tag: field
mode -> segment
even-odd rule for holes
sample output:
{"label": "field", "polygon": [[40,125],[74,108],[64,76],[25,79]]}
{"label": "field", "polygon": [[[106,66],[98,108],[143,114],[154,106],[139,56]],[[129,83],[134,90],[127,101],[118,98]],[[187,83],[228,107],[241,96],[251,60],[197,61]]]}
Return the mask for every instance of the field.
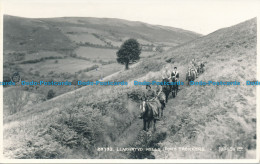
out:
{"label": "field", "polygon": [[94,44],[101,45],[105,46],[106,44],[106,43],[92,35],[93,34],[85,34],[79,33],[81,34],[67,34],[68,37],[72,40],[78,43],[82,42],[83,43],[87,42],[90,43]]}
{"label": "field", "polygon": [[97,60],[102,60],[106,61],[115,60],[116,58],[116,51],[118,50],[110,49],[95,48],[89,47],[81,47],[76,50],[77,57],[78,56],[83,57],[94,60],[94,59]]}
{"label": "field", "polygon": [[57,60],[47,60],[43,62],[39,63],[31,64],[26,64],[21,67],[23,67],[25,71],[33,70],[34,72],[38,71],[42,75],[46,75],[50,73],[51,72],[62,73],[66,73],[66,72],[70,73],[74,73],[80,70],[81,70],[85,69],[94,65],[94,63],[88,61],[72,58],[66,58],[62,59],[59,59],[57,63],[55,61]]}
{"label": "field", "polygon": [[[79,47],[76,51],[77,56],[83,57],[89,59],[99,61],[99,60],[106,61],[116,61],[116,54],[117,50],[113,49],[94,48],[92,47]],[[144,58],[150,56],[148,55],[152,55],[156,52],[151,52],[143,51],[140,56],[140,57]]]}
{"label": "field", "polygon": [[32,60],[48,57],[64,57],[64,54],[61,54],[57,52],[53,51],[40,51],[40,52],[28,54],[25,55],[25,60]]}

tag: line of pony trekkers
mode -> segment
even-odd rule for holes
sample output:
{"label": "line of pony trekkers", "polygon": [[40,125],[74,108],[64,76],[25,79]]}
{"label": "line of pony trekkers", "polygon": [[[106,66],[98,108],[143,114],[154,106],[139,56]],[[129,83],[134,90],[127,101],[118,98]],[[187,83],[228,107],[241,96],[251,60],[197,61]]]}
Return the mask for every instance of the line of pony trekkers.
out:
{"label": "line of pony trekkers", "polygon": [[[147,131],[150,127],[150,126],[153,121],[153,127],[155,131],[156,129],[155,125],[157,120],[161,120],[160,119],[163,115],[163,111],[166,106],[170,94],[171,92],[174,99],[176,97],[179,90],[177,83],[179,80],[179,73],[176,66],[173,71],[168,71],[170,70],[166,68],[163,72],[162,75],[163,83],[172,82],[177,85],[156,85],[156,86],[155,90],[151,88],[151,85],[146,85],[146,91],[142,97],[142,102],[140,106],[141,112],[139,118],[144,120],[143,121],[143,130]],[[190,81],[194,81],[198,76],[198,74],[200,74],[204,72],[204,70],[205,62],[201,61],[198,65],[195,60],[194,58],[190,63],[188,67],[188,69],[186,73],[186,79],[190,84]]]}

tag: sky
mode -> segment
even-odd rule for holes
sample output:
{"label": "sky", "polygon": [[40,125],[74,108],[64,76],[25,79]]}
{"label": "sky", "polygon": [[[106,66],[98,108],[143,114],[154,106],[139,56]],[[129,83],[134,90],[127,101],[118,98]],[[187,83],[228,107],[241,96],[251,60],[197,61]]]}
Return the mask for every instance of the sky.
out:
{"label": "sky", "polygon": [[231,26],[257,16],[260,10],[260,0],[2,0],[2,13],[5,14],[23,17],[33,18],[64,17],[86,17],[117,18],[135,21],[139,21],[151,24],[170,26],[192,31],[206,35],[218,29]]}

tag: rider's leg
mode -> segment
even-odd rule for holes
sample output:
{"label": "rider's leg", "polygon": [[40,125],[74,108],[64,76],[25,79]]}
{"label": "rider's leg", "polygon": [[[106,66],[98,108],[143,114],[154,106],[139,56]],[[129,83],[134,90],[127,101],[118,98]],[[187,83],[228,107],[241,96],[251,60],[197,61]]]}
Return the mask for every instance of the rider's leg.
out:
{"label": "rider's leg", "polygon": [[154,111],[154,118],[155,120],[159,120],[159,110],[158,108],[156,112],[154,108],[153,113]]}
{"label": "rider's leg", "polygon": [[141,110],[140,116],[139,114],[138,118],[142,119],[145,111],[145,101],[143,101],[143,105],[142,103],[140,110]]}

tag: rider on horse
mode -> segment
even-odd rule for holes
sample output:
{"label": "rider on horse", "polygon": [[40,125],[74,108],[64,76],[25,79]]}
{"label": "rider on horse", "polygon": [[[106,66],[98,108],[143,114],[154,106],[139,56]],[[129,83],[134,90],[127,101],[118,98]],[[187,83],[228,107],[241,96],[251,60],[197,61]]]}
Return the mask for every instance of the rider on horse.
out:
{"label": "rider on horse", "polygon": [[179,72],[177,71],[177,67],[174,67],[174,69],[171,75],[172,79],[177,79],[175,80],[177,83],[179,76]]}
{"label": "rider on horse", "polygon": [[162,78],[163,79],[170,79],[171,77],[171,73],[169,69],[168,68],[167,66],[164,71],[163,69]]}
{"label": "rider on horse", "polygon": [[190,69],[195,72],[196,76],[197,79],[198,75],[197,68],[197,63],[196,62],[194,57],[190,63],[189,68]]}
{"label": "rider on horse", "polygon": [[156,90],[156,94],[160,102],[163,106],[164,108],[166,104],[166,96],[164,92],[163,93],[163,89],[162,85],[157,85]]}
{"label": "rider on horse", "polygon": [[[172,82],[176,82],[177,84],[179,77],[179,72],[177,71],[177,67],[174,67],[174,69],[172,73],[171,74]],[[178,86],[176,83],[175,85],[177,88],[176,89],[178,90]]]}
{"label": "rider on horse", "polygon": [[[159,100],[156,99],[158,95],[156,93],[154,90],[152,90],[150,85],[146,85],[146,88],[147,90],[144,95],[143,108],[145,108],[145,103],[149,103],[147,105],[149,105],[150,103],[150,105],[152,108],[154,115],[154,119],[159,120],[159,111],[157,111],[157,109],[153,106],[158,104],[156,103],[161,103],[157,101]],[[143,117],[144,111],[146,111],[142,109],[143,112],[140,114],[139,118],[142,119]],[[152,102],[156,102],[155,104],[151,104]]]}

